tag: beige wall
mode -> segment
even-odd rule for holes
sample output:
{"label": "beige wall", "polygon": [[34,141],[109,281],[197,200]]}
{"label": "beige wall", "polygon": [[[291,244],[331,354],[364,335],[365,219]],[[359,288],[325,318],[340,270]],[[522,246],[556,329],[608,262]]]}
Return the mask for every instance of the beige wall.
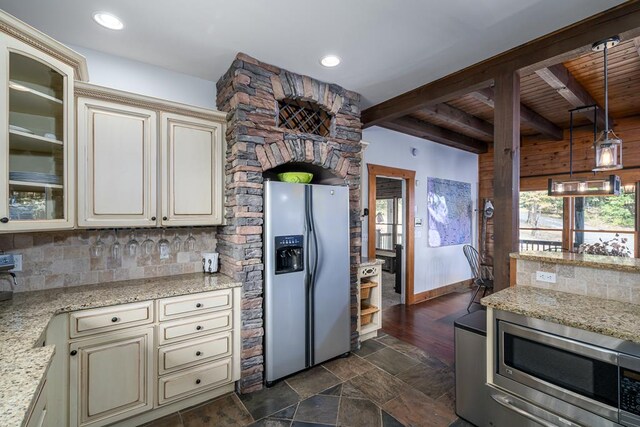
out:
{"label": "beige wall", "polygon": [[[16,291],[27,291],[98,283],[146,277],[154,277],[172,275],[201,271],[201,253],[216,251],[215,227],[193,228],[193,235],[196,239],[195,250],[191,252],[184,252],[184,242],[188,236],[189,229],[167,229],[166,238],[171,242],[177,230],[183,244],[181,252],[171,253],[168,259],[161,260],[157,248],[157,243],[161,236],[161,230],[136,230],[136,238],[141,245],[147,231],[154,242],[155,252],[150,256],[142,256],[139,249],[136,258],[129,257],[124,254],[124,248],[129,238],[129,230],[120,230],[118,234],[123,254],[120,259],[111,259],[111,246],[114,240],[112,231],[102,230],[102,239],[105,245],[102,257],[91,257],[90,249],[97,239],[98,231],[94,230],[9,234],[0,235],[0,251],[23,255],[23,271],[17,273],[18,287]],[[4,290],[8,285],[8,275],[0,275],[0,285]]]}

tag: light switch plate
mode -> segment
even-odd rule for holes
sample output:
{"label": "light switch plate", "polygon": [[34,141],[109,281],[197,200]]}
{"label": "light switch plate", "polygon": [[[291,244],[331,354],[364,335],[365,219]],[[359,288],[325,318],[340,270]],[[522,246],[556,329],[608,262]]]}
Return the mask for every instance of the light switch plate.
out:
{"label": "light switch plate", "polygon": [[22,254],[14,254],[13,257],[14,261],[14,265],[15,267],[11,270],[9,271],[14,272],[21,272],[22,270],[22,264],[23,258]]}
{"label": "light switch plate", "polygon": [[556,274],[554,273],[538,271],[536,273],[536,280],[538,281],[550,283],[556,283]]}

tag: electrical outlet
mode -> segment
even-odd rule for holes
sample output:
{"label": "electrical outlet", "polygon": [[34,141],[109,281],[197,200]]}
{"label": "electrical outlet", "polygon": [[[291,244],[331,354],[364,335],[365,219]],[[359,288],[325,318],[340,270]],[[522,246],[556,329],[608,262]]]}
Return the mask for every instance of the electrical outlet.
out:
{"label": "electrical outlet", "polygon": [[14,263],[15,267],[11,270],[9,271],[14,272],[21,272],[22,270],[22,264],[23,258],[22,254],[13,254]]}
{"label": "electrical outlet", "polygon": [[556,283],[556,274],[554,273],[538,271],[536,273],[536,280],[538,281],[550,283]]}

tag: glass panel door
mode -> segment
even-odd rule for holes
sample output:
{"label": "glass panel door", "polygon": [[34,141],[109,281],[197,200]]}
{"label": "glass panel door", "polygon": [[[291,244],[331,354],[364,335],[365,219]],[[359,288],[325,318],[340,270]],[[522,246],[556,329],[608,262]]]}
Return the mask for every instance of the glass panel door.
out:
{"label": "glass panel door", "polygon": [[9,61],[9,217],[10,221],[41,220],[55,220],[64,219],[65,211],[64,207],[65,141],[64,129],[65,117],[65,101],[64,96],[65,76],[48,65],[30,57],[14,52],[9,52]]}

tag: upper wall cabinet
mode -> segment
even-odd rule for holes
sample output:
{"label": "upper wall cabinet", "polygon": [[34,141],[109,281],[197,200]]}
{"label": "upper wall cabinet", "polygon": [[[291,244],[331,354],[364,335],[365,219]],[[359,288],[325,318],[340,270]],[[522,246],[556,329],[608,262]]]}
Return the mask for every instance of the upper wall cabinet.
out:
{"label": "upper wall cabinet", "polygon": [[83,226],[143,227],[156,225],[156,204],[157,124],[155,111],[112,102],[83,98],[78,98],[78,225]]}
{"label": "upper wall cabinet", "polygon": [[222,125],[218,123],[176,114],[162,113],[161,118],[162,199],[162,225],[197,225],[220,224],[222,220],[223,185],[224,181],[222,139]]}
{"label": "upper wall cabinet", "polygon": [[78,226],[83,227],[145,227],[152,226],[217,225],[222,224],[224,171],[224,114],[80,83],[76,89],[78,112]]}
{"label": "upper wall cabinet", "polygon": [[0,10],[0,101],[4,107],[0,112],[0,232],[30,231],[73,228],[75,219],[75,157],[74,111],[73,98],[74,78],[86,78],[86,66],[83,58],[67,48]]}

